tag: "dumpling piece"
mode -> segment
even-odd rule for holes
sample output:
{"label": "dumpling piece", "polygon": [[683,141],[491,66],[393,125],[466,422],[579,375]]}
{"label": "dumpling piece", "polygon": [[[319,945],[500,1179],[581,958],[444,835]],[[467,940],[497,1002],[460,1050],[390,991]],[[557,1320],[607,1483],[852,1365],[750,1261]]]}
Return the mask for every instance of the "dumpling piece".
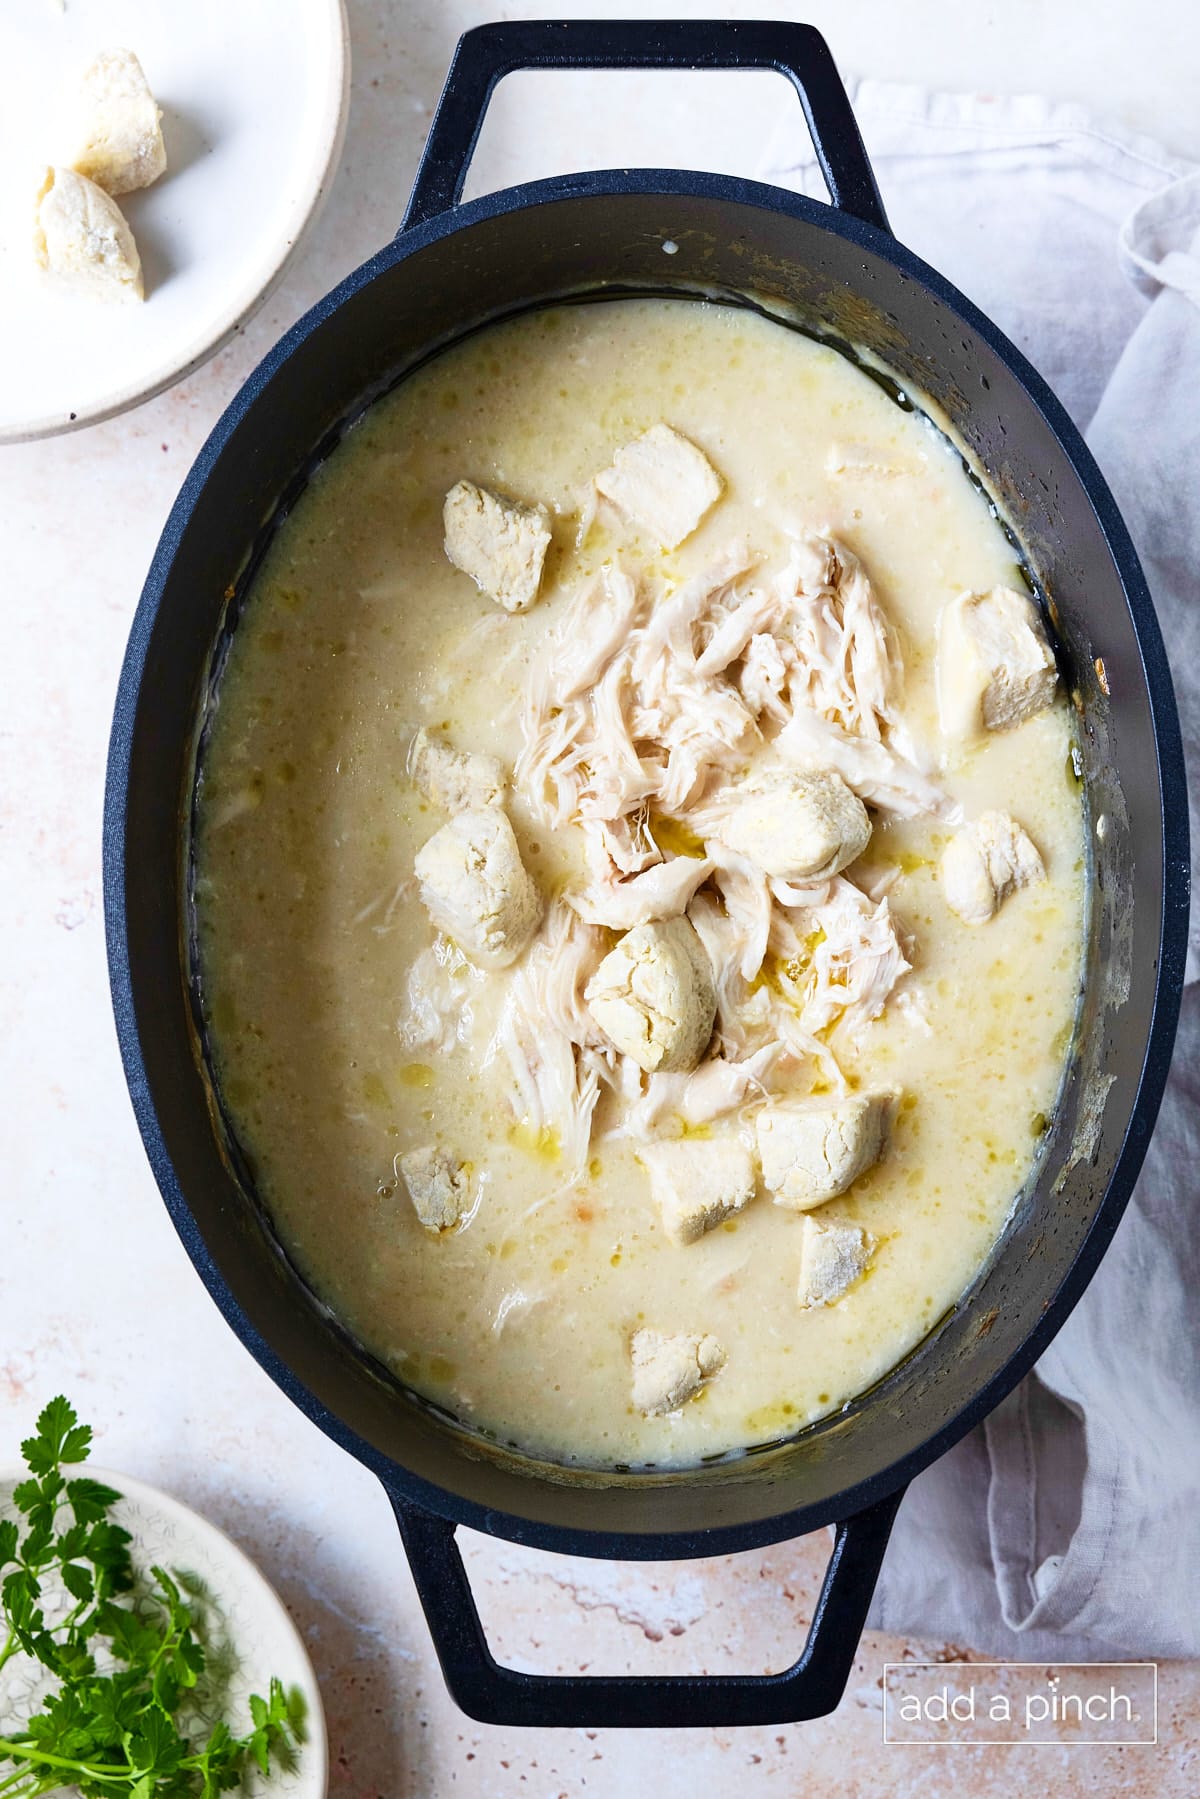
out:
{"label": "dumpling piece", "polygon": [[161,129],[161,112],[151,92],[138,57],[128,49],[114,49],[100,53],[85,72],[81,88],[78,147],[72,159],[73,169],[114,196],[149,186],[166,171],[167,161]]}
{"label": "dumpling piece", "polygon": [[523,952],[536,930],[542,914],[541,896],[522,862],[511,823],[501,808],[489,807],[459,813],[422,846],[413,867],[420,884],[420,896],[433,922],[472,960],[490,969],[509,966]]}
{"label": "dumpling piece", "polygon": [[880,1159],[888,1137],[895,1098],[890,1092],[851,1096],[834,1102],[807,1101],[769,1105],[757,1114],[755,1124],[764,1185],[771,1193],[775,1204],[796,1211],[807,1211],[839,1196]]}
{"label": "dumpling piece", "polygon": [[743,1208],[755,1197],[756,1173],[751,1153],[738,1139],[676,1139],[645,1146],[639,1154],[650,1175],[652,1196],[660,1207],[664,1230],[673,1243],[688,1245]]}
{"label": "dumpling piece", "polygon": [[500,762],[492,756],[457,750],[438,734],[422,727],[413,738],[408,755],[408,772],[414,784],[433,805],[450,814],[503,805],[506,783]]}
{"label": "dumpling piece", "polygon": [[144,293],[140,258],[131,230],[115,202],[101,187],[70,169],[48,168],[37,196],[34,239],[34,253],[39,266],[78,294],[110,300],[142,300]]}
{"label": "dumpling piece", "polygon": [[827,769],[807,772],[797,771],[748,785],[719,830],[721,842],[748,859],[769,876],[791,881],[821,880],[833,877],[864,853],[871,835],[871,822],[865,806],[838,773]]}
{"label": "dumpling piece", "polygon": [[551,540],[549,516],[544,506],[525,506],[462,479],[447,493],[443,508],[444,548],[449,561],[473,579],[479,589],[512,614],[527,611],[538,597],[546,554]]}
{"label": "dumpling piece", "polygon": [[429,1231],[440,1232],[453,1228],[470,1208],[469,1179],[464,1164],[437,1146],[426,1146],[402,1155],[399,1160],[399,1170],[419,1220]]}
{"label": "dumpling piece", "polygon": [[804,1218],[802,1226],[801,1261],[798,1296],[803,1309],[810,1309],[836,1303],[865,1271],[874,1253],[874,1240],[859,1227],[835,1223],[825,1224],[810,1215]]}
{"label": "dumpling piece", "polygon": [[716,998],[710,964],[693,926],[683,917],[643,924],[625,934],[596,970],[585,990],[585,998],[595,1022],[614,1047],[649,1072],[689,1071],[696,1066],[711,1037],[716,1014]]}
{"label": "dumpling piece", "polygon": [[725,1351],[714,1336],[682,1333],[665,1334],[649,1329],[640,1329],[631,1337],[632,1396],[635,1407],[647,1415],[665,1415],[678,1409],[724,1366]]}
{"label": "dumpling piece", "polygon": [[665,424],[660,422],[615,452],[612,464],[595,477],[595,489],[642,529],[658,547],[671,551],[691,535],[722,492],[721,478],[698,446]]}
{"label": "dumpling piece", "polygon": [[968,740],[981,732],[1012,729],[1053,703],[1058,671],[1037,609],[1030,597],[1007,587],[996,587],[985,593],[962,593],[942,610],[938,625],[937,688],[942,731],[953,739]]}
{"label": "dumpling piece", "polygon": [[965,923],[985,924],[1012,893],[1045,879],[1045,868],[1038,849],[1023,828],[1007,813],[990,810],[955,834],[943,853],[941,868],[942,883],[947,904]]}

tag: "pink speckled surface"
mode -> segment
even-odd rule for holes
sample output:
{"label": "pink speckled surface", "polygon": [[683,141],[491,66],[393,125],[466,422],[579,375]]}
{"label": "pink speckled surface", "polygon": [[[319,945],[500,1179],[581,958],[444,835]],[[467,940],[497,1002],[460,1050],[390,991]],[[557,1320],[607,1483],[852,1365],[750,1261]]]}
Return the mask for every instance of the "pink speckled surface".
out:
{"label": "pink speckled surface", "polygon": [[[165,1487],[210,1516],[258,1559],[305,1633],[325,1696],[335,1799],[429,1799],[447,1794],[689,1798],[697,1792],[937,1799],[966,1790],[979,1798],[1195,1799],[1200,1790],[1200,1667],[1163,1666],[1157,1748],[884,1747],[880,1684],[884,1660],[968,1655],[971,1647],[867,1635],[839,1713],[812,1726],[740,1731],[523,1733],[474,1726],[446,1699],[382,1489],[306,1422],[252,1363],[208,1301],[168,1223],[140,1149],[120,1070],[108,1002],[100,897],[100,818],[108,719],[129,620],[159,531],[180,482],[215,418],[258,358],[297,314],[394,230],[456,31],[501,10],[466,1],[350,0],[355,76],[347,152],[330,206],[285,284],[242,336],[184,385],[123,419],[71,437],[0,452],[4,649],[0,662],[0,1022],[2,1221],[0,1236],[0,1461],[10,1459],[39,1404],[62,1388],[98,1426],[98,1459]],[[734,1559],[648,1568],[569,1562],[470,1536],[466,1555],[500,1657],[545,1670],[768,1670],[790,1660],[801,1641],[828,1549],[824,1536]],[[1162,63],[1166,109],[1134,120],[1181,144],[1194,127],[1182,83],[1167,75],[1166,36],[1110,3],[1068,81],[1060,49],[1096,11],[1075,0],[1049,10],[1021,0],[968,36],[945,0],[913,0],[901,25],[885,0],[863,0],[844,24],[832,0],[805,7],[733,5],[725,12],[813,17],[849,64],[913,78],[913,44],[926,43],[939,80],[979,85],[1012,66],[1008,38],[1022,31],[1023,78],[1083,100],[1111,95],[1124,60],[1136,95],[1153,92],[1155,54]],[[638,161],[694,161],[748,172],[785,96],[748,106],[728,90],[699,117],[678,85],[657,91],[631,80],[622,118],[635,121]],[[506,108],[486,136],[476,185],[629,157],[612,149],[613,114],[582,112],[574,99],[539,112]],[[623,6],[533,5],[512,12],[651,12],[631,0]],[[1187,29],[1180,0],[1153,0],[1159,23]]]}

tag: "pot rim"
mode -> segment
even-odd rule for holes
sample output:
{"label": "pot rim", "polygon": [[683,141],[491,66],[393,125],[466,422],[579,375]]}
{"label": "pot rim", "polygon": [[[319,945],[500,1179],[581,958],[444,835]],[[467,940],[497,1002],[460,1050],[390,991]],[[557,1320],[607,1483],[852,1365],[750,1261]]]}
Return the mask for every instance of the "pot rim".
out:
{"label": "pot rim", "polygon": [[[883,230],[803,194],[738,177],[667,169],[615,169],[556,177],[499,190],[405,229],[302,316],[265,356],[228,405],[197,457],[168,516],[135,613],[117,691],[106,778],[103,861],[109,976],[122,1061],[143,1143],[171,1219],[199,1275],[227,1322],[269,1376],[313,1423],[379,1477],[390,1494],[456,1524],[543,1550],[607,1559],[663,1560],[729,1553],[783,1541],[845,1518],[892,1494],[946,1452],[1006,1396],[1040,1356],[1079,1301],[1113,1236],[1140,1169],[1167,1079],[1180,1004],[1187,937],[1189,880],[1187,792],[1178,714],[1162,635],[1132,540],[1097,464],[1061,403],[1017,347],[949,281]],[[1068,1273],[1017,1350],[957,1413],[915,1449],[828,1501],[794,1508],[758,1520],[691,1531],[631,1532],[550,1524],[476,1503],[416,1475],[366,1441],[318,1399],[260,1333],[233,1294],[210,1252],[175,1174],[154,1105],[135,1012],[127,930],[125,809],[137,712],[147,654],[179,543],[210,474],[256,401],[298,348],[353,296],[397,264],[450,236],[496,217],[565,200],[605,200],[623,197],[712,200],[782,214],[867,248],[948,308],[1004,362],[1056,438],[1092,507],[1130,609],[1151,716],[1161,807],[1163,895],[1155,985],[1142,1065],[1125,1135],[1103,1195]],[[711,1472],[702,1468],[680,1470],[672,1483]]]}

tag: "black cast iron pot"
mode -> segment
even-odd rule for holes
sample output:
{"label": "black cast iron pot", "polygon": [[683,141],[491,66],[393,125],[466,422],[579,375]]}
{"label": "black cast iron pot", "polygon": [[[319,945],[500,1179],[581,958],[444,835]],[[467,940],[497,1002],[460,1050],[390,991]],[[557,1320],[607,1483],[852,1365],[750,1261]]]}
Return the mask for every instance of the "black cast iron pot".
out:
{"label": "black cast iron pot", "polygon": [[[1110,495],[1080,437],[1036,373],[985,317],[892,238],[853,118],[822,38],[805,25],[705,23],[521,23],[481,27],[460,41],[401,234],[296,325],[251,376],[215,429],[173,506],[135,618],[115,709],[105,817],[105,898],[112,990],[129,1087],[150,1160],[176,1228],[218,1306],[257,1360],[316,1423],[380,1476],[392,1500],[448,1685],[463,1709],[488,1722],[598,1726],[784,1722],[831,1711],[843,1690],[904,1484],[981,1419],[1033,1364],[1078,1300],[1111,1238],[1144,1154],[1167,1073],[1182,977],[1187,903],[1187,824],[1181,746],[1168,666],[1142,573]],[[1065,681],[1076,696],[1093,851],[1084,989],[1073,1067],[1036,1176],[974,1288],[909,1360],[845,1411],[785,1444],[687,1472],[569,1476],[473,1438],[408,1395],[327,1316],[291,1268],[224,1137],[206,1078],[186,928],[186,841],[198,722],[215,651],[275,522],[362,408],[429,355],[482,323],[558,297],[687,292],[786,311],[803,326],[877,352],[909,391],[933,399],[1015,523],[1054,623]],[[596,1557],[666,1559],[726,1553],[835,1524],[833,1554],[804,1654],[774,1677],[554,1679],[503,1669],[490,1657],[453,1537],[458,1523],[549,1550]],[[502,74],[525,67],[775,68],[800,94],[833,206],[746,181],[675,171],[610,171],[545,181],[456,205],[490,93]]]}

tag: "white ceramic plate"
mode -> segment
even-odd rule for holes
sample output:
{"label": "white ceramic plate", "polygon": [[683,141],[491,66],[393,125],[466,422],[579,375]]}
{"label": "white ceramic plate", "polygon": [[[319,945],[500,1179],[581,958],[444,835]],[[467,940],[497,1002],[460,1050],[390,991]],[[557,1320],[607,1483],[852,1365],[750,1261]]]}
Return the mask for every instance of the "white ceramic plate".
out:
{"label": "white ceramic plate", "polygon": [[[228,1715],[237,1730],[249,1728],[248,1696],[253,1691],[264,1693],[273,1674],[288,1688],[299,1687],[307,1703],[307,1738],[293,1772],[276,1771],[266,1780],[253,1768],[239,1792],[251,1799],[326,1799],[328,1779],[327,1735],[320,1694],[305,1646],[282,1602],[254,1564],[223,1532],[174,1498],[128,1476],[87,1464],[77,1471],[108,1484],[124,1496],[111,1515],[133,1535],[131,1550],[135,1567],[143,1571],[156,1564],[198,1576],[211,1596],[223,1633],[237,1652],[238,1663],[228,1686]],[[0,1680],[0,1730],[16,1722],[41,1692],[35,1667],[26,1682],[21,1679],[25,1664],[18,1659],[9,1664]],[[0,1471],[0,1517],[17,1516],[11,1500],[13,1486],[27,1474],[27,1469]],[[45,1594],[47,1617],[54,1618],[54,1595]]]}
{"label": "white ceramic plate", "polygon": [[[342,0],[2,0],[0,7],[0,442],[45,436],[109,417],[164,389],[214,353],[265,298],[283,271],[330,186],[345,134],[350,53]],[[121,47],[137,52],[162,111],[169,170],[153,187],[119,199],[139,244],[146,280],[145,304],[108,304],[54,293],[32,261],[33,200],[44,165],[69,158],[72,143],[64,120],[77,79],[99,50]]]}

